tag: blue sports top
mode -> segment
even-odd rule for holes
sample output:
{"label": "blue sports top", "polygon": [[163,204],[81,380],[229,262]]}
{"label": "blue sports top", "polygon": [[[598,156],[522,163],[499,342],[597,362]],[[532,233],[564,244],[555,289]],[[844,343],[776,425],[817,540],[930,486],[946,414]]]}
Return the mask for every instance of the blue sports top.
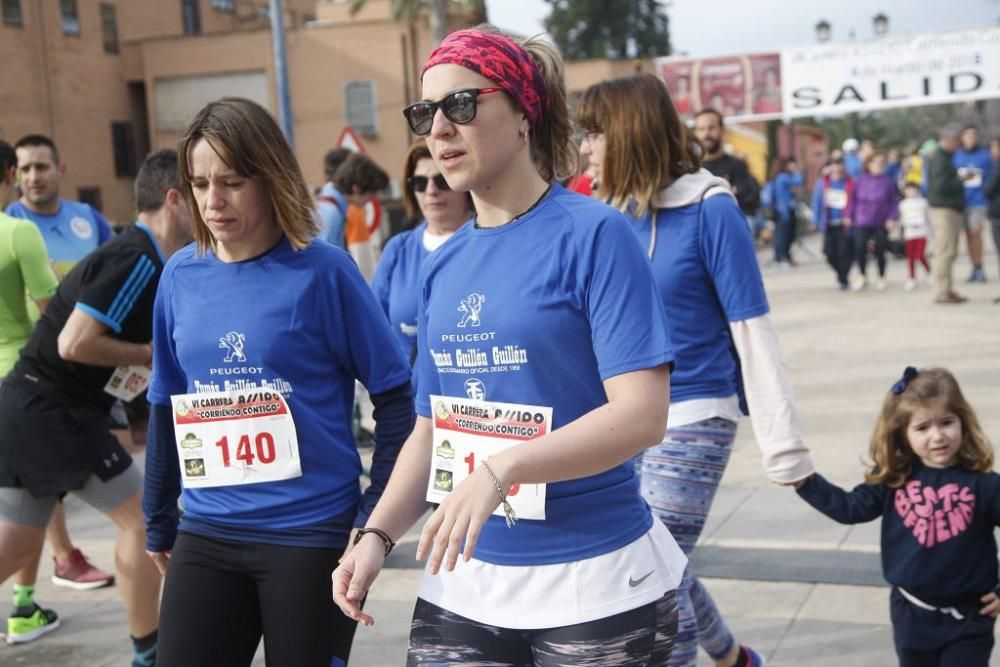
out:
{"label": "blue sports top", "polygon": [[[284,238],[273,248],[257,258],[235,263],[221,262],[213,252],[198,253],[192,245],[176,253],[167,264],[157,294],[153,320],[154,346],[154,372],[147,398],[156,406],[170,406],[170,395],[256,386],[280,391],[287,399],[298,437],[302,477],[277,482],[183,490],[183,529],[206,534],[205,526],[217,526],[232,533],[273,532],[322,526],[343,515],[354,516],[361,508],[360,476],[362,468],[352,431],[355,378],[360,379],[374,396],[409,382],[409,367],[396,348],[384,316],[349,254],[319,239],[297,252]],[[242,339],[240,354],[227,353],[226,340]],[[156,447],[173,446],[171,442],[150,441],[149,458],[157,458]]]}
{"label": "blue sports top", "polygon": [[[700,173],[682,177],[667,192],[668,206],[656,210],[657,235],[651,262],[653,271],[670,324],[671,337],[677,353],[676,369],[671,376],[671,403],[694,399],[730,397],[740,391],[740,367],[734,351],[728,323],[765,315],[769,307],[749,226],[733,197],[726,195],[709,196],[702,200],[700,195],[709,184],[718,180]],[[631,223],[643,248],[649,249],[651,239],[651,215]]]}
{"label": "blue sports top", "polygon": [[791,173],[786,171],[782,171],[773,179],[773,206],[776,212],[784,215],[790,212],[795,206],[796,198],[792,188],[803,185],[803,178],[800,172]]}
{"label": "blue sports top", "polygon": [[953,154],[953,163],[956,169],[966,169],[973,170],[978,178],[972,181],[978,185],[965,185],[965,204],[967,208],[988,206],[988,202],[985,193],[985,185],[989,178],[994,165],[988,148],[980,146],[970,152],[960,148]]}
{"label": "blue sports top", "polygon": [[320,230],[319,237],[341,248],[345,248],[345,232],[346,214],[349,203],[344,194],[330,183],[326,183],[320,191],[316,205],[317,216],[319,220]]}
{"label": "blue sports top", "polygon": [[[563,426],[608,402],[602,381],[617,375],[670,363],[674,357],[663,308],[647,262],[622,213],[554,184],[536,206],[511,222],[495,228],[478,228],[468,222],[426,261],[418,313],[417,414],[431,417],[430,394],[553,407],[553,429]],[[478,560],[505,565],[536,565],[571,562],[613,551],[637,539],[653,525],[649,508],[641,498],[632,460],[587,478],[548,484],[545,521],[522,520],[511,531],[500,517],[490,517],[475,548]]]}
{"label": "blue sports top", "polygon": [[420,288],[419,275],[422,264],[429,254],[422,240],[427,223],[423,222],[414,228],[396,235],[386,243],[372,281],[372,290],[388,319],[401,353],[409,360],[414,359],[416,345],[417,309]]}
{"label": "blue sports top", "polygon": [[59,278],[64,277],[75,264],[113,236],[110,226],[101,214],[90,205],[60,198],[60,207],[58,212],[50,215],[34,212],[19,201],[12,202],[5,211],[9,216],[32,220],[38,227],[44,239],[49,257]]}

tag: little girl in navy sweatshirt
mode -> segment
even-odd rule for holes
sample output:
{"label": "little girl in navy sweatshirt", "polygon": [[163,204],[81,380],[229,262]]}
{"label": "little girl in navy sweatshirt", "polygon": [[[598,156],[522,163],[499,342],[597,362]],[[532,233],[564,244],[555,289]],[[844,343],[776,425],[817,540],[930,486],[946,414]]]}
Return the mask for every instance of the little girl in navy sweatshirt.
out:
{"label": "little girl in navy sweatshirt", "polygon": [[994,622],[1000,608],[997,592],[998,576],[997,548],[993,532],[1000,523],[1000,476],[993,472],[993,452],[974,412],[950,372],[939,368],[916,370],[910,366],[886,397],[870,446],[871,467],[862,483],[848,493],[816,474],[795,485],[799,495],[817,510],[845,525],[870,521],[882,515],[881,556],[884,576],[893,587],[890,602],[895,646],[900,666],[987,667],[992,649]]}

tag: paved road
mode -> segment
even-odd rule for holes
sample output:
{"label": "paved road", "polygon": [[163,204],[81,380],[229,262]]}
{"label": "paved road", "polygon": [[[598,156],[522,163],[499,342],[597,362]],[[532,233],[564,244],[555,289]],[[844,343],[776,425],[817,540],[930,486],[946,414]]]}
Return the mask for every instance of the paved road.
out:
{"label": "paved road", "polygon": [[[906,365],[943,365],[953,370],[995,444],[1000,438],[1000,307],[991,303],[1000,293],[1000,282],[959,287],[972,301],[962,306],[933,306],[928,287],[909,293],[902,291],[904,264],[891,262],[887,292],[839,293],[832,274],[815,254],[817,239],[813,237],[799,253],[801,266],[789,272],[765,272],[768,291],[808,440],[819,470],[841,485],[854,485],[862,479],[862,459],[884,393]],[[791,490],[772,486],[764,479],[749,424],[743,423],[733,455],[694,562],[740,640],[754,645],[775,665],[878,667],[895,664],[888,618],[887,594],[878,563],[878,523],[846,528],[833,523],[801,503]],[[107,667],[128,665],[129,648],[120,604],[113,589],[86,593],[69,592],[41,582],[37,598],[61,612],[65,626],[42,641],[23,647],[0,646],[0,665]],[[404,543],[371,593],[369,607],[378,623],[358,631],[352,666],[381,667],[403,664],[409,616],[420,574],[409,557],[413,547]],[[100,516],[70,500],[71,530],[86,551],[105,567],[112,563],[112,530]],[[955,275],[969,275],[965,257],[960,258]],[[10,584],[0,587],[0,599],[10,600]],[[991,279],[996,277],[994,255],[989,255]],[[990,664],[1000,667],[1000,656]],[[711,664],[704,655],[699,664]]]}

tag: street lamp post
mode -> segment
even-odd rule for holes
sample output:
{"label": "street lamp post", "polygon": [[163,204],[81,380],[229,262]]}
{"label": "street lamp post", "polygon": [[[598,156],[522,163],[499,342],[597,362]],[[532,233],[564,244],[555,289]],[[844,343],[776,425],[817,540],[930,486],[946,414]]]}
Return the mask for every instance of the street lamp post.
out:
{"label": "street lamp post", "polygon": [[820,43],[824,43],[830,40],[832,31],[830,22],[821,19],[815,26],[816,35],[817,39]]}
{"label": "street lamp post", "polygon": [[290,96],[283,16],[283,0],[271,0],[269,8],[272,38],[272,46],[278,103],[278,117],[279,123],[290,145],[294,147],[293,121]]}
{"label": "street lamp post", "polygon": [[873,30],[874,34],[879,37],[883,36],[888,33],[889,27],[889,17],[885,14],[880,12],[874,16],[872,20]]}

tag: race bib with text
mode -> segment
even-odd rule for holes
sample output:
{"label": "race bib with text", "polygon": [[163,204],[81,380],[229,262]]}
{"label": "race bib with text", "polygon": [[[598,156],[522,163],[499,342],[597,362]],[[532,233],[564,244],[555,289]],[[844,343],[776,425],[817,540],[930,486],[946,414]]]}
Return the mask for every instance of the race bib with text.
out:
{"label": "race bib with text", "polygon": [[295,426],[286,400],[279,392],[257,389],[188,394],[172,396],[173,418],[183,485],[187,488],[199,488],[272,482],[298,477],[302,474]]}
{"label": "race bib with text", "polygon": [[[426,499],[431,502],[439,503],[487,458],[508,448],[551,432],[552,408],[548,407],[481,401],[462,398],[431,395],[430,400],[433,412],[433,452]],[[546,484],[513,484],[507,492],[507,498],[519,519],[545,520]],[[497,516],[505,516],[501,505],[492,513]]]}
{"label": "race bib with text", "polygon": [[842,210],[847,207],[847,195],[846,191],[827,188],[824,192],[824,198],[826,206],[831,209]]}
{"label": "race bib with text", "polygon": [[132,401],[148,387],[151,376],[151,370],[148,366],[134,365],[132,366],[120,366],[115,369],[104,388],[104,392],[127,403]]}

